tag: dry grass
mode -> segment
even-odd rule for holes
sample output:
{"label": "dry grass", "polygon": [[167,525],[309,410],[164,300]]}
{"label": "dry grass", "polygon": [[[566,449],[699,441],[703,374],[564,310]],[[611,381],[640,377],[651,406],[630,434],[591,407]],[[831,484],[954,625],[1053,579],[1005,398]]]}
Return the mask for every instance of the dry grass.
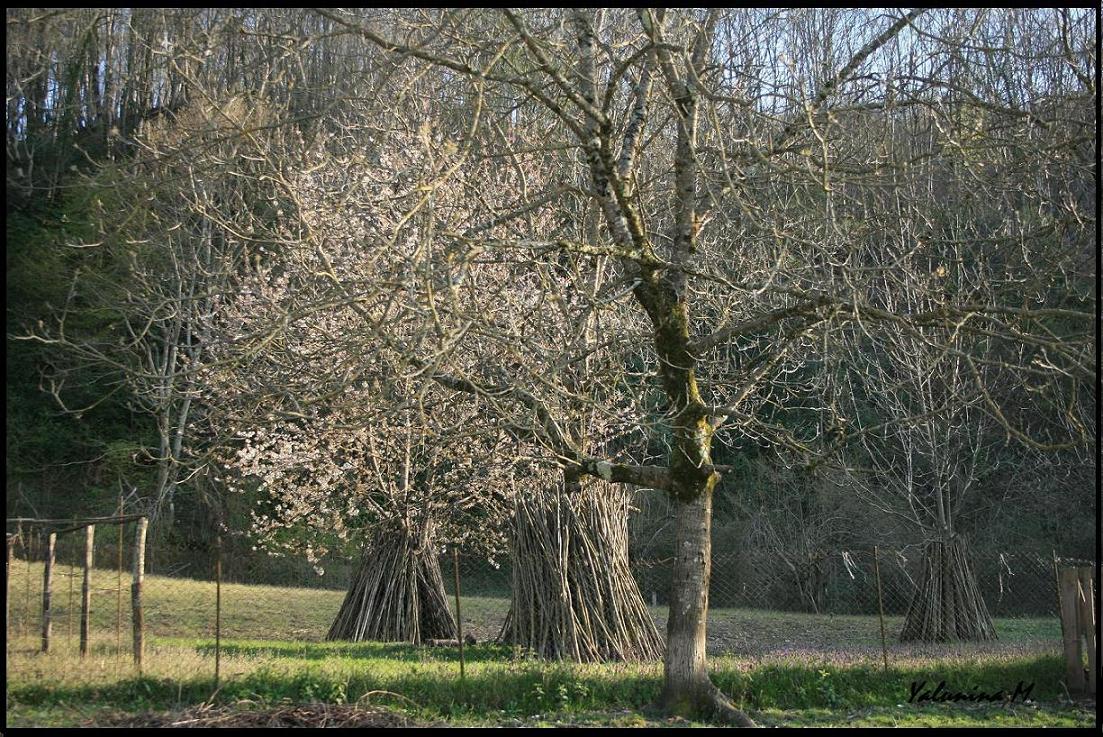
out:
{"label": "dry grass", "polygon": [[[709,622],[709,655],[743,658],[807,657],[845,662],[869,662],[881,659],[880,628],[877,616],[839,616],[743,609],[712,609]],[[222,638],[231,639],[321,642],[345,594],[336,590],[227,583],[222,585]],[[214,638],[216,586],[210,581],[149,575],[145,580],[145,612],[147,636],[152,648],[170,638]],[[1054,654],[1060,651],[1060,622],[1055,618],[995,619],[999,641],[983,643],[921,644],[895,642],[903,621],[898,615],[885,617],[890,662],[919,658]],[[129,652],[131,621],[128,577],[124,576],[122,598],[118,596],[116,571],[93,569],[92,648],[111,651],[117,643]],[[18,641],[17,649],[33,651],[40,628],[42,564],[16,560],[12,567],[10,631]],[[69,597],[69,566],[55,568],[53,631],[54,649],[75,651],[79,634],[80,568],[73,569],[73,595]],[[463,597],[464,630],[483,642],[495,639],[508,610],[508,599],[482,596]],[[666,608],[649,608],[661,632],[665,630]]]}
{"label": "dry grass", "polygon": [[[327,589],[224,583],[222,587],[221,635],[226,638],[322,641],[339,608],[345,592]],[[144,611],[146,631],[151,638],[176,637],[215,637],[216,584],[212,581],[149,575],[144,580]],[[125,646],[131,632],[130,576],[123,575],[121,598],[118,592],[118,572],[105,569],[93,569],[91,627],[98,642],[113,643],[117,629]],[[10,631],[18,635],[32,635],[40,632],[43,563],[17,560],[12,565]],[[81,569],[60,565],[55,567],[52,604],[54,641],[61,647],[74,648],[79,637]],[[509,605],[503,598],[463,597],[465,629],[481,641],[495,637]],[[73,593],[69,595],[70,571]]]}

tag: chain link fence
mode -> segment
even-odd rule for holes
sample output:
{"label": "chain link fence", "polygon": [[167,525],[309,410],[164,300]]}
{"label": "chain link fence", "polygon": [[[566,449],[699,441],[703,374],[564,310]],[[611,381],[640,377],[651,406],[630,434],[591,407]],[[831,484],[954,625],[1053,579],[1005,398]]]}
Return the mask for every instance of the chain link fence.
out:
{"label": "chain link fence", "polygon": [[[1026,652],[1058,653],[1061,643],[1056,577],[1057,559],[1052,555],[1017,553],[977,554],[971,560],[979,592],[993,621],[996,639],[987,641],[901,642],[900,636],[909,607],[920,604],[923,558],[918,548],[896,550],[876,549],[823,551],[800,560],[781,555],[714,553],[710,591],[708,652],[748,657],[773,655],[822,656],[841,660],[950,656],[974,653]],[[660,625],[665,625],[672,560],[640,561],[635,568],[638,582]]]}
{"label": "chain link fence", "polygon": [[[971,559],[978,587],[994,622],[997,639],[983,642],[905,643],[899,640],[904,618],[918,590],[921,551],[913,550],[835,550],[797,560],[761,554],[714,552],[708,630],[708,654],[743,658],[812,657],[848,662],[1005,653],[1061,653],[1055,556],[1021,553],[978,554]],[[328,560],[315,567],[302,560],[219,554],[218,545],[172,555],[150,543],[146,551],[142,591],[144,675],[175,678],[230,678],[256,669],[267,658],[313,646],[322,658],[328,649],[356,646],[324,641],[359,562]],[[87,642],[81,647],[87,537],[83,527],[56,536],[49,605],[49,656],[43,656],[44,575],[49,554],[47,535],[33,528],[8,533],[7,664],[9,677],[62,679],[74,682],[107,681],[136,674],[132,596],[136,523],[97,526],[89,575]],[[464,634],[484,643],[497,641],[510,606],[513,573],[509,561],[489,562],[484,558],[441,551],[441,572],[454,611],[458,571]],[[635,560],[635,578],[661,632],[665,632],[673,560]]]}

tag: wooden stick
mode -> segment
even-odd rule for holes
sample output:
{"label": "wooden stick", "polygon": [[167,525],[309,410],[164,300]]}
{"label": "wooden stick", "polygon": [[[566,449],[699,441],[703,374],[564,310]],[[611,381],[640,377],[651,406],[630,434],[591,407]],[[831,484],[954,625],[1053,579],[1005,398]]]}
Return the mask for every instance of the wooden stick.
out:
{"label": "wooden stick", "polygon": [[220,676],[221,608],[221,572],[222,554],[221,535],[219,534],[217,538],[216,557],[216,612],[215,633],[216,637],[215,660],[215,689],[219,688]]}
{"label": "wooden stick", "polygon": [[69,566],[68,579],[67,618],[67,632],[66,647],[71,648],[73,614],[74,608],[73,603],[75,572],[75,567],[72,563],[72,558],[70,558],[71,562]]}
{"label": "wooden stick", "polygon": [[[123,524],[117,526],[118,531],[117,552],[117,575],[116,598],[116,665],[118,665],[118,660],[121,653],[122,607],[123,546],[124,544],[123,533]],[[120,490],[119,501],[119,516],[122,515],[124,501],[122,493]]]}
{"label": "wooden stick", "polygon": [[48,540],[48,545],[44,567],[42,613],[42,640],[41,649],[44,654],[49,652],[50,644],[52,617],[51,603],[52,579],[56,548],[56,533],[50,533]]}
{"label": "wooden stick", "polygon": [[1056,554],[1055,549],[1051,549],[1053,574],[1056,594],[1057,613],[1062,629],[1062,640],[1064,637],[1064,621],[1062,615],[1062,589],[1060,577],[1058,558]]}
{"label": "wooden stick", "polygon": [[29,532],[26,538],[20,534],[20,540],[24,551],[26,572],[25,579],[24,603],[22,611],[21,624],[21,628],[22,634],[30,635],[30,613],[31,609],[30,602],[31,562],[32,554],[29,544],[30,538]]}
{"label": "wooden stick", "polygon": [[93,563],[95,525],[88,525],[86,531],[82,591],[82,604],[80,624],[80,655],[83,659],[87,654],[89,646],[90,612],[91,600],[91,575]]}
{"label": "wooden stick", "polygon": [[[428,541],[413,549],[406,534],[396,534],[394,529],[381,529],[365,541],[360,564],[334,621],[327,634],[327,639],[369,640],[401,640],[417,644],[425,639],[454,638],[455,627],[454,613],[449,609],[443,571],[444,562]],[[424,587],[419,591],[419,579]]]}
{"label": "wooden stick", "polygon": [[464,645],[464,639],[461,609],[460,580],[458,564],[458,553],[457,548],[453,546],[452,551],[455,585],[456,611],[456,618],[457,636],[459,648],[460,676],[462,680],[465,676]]}
{"label": "wooden stick", "polygon": [[11,572],[14,555],[14,547],[17,539],[15,535],[8,535],[6,539],[7,543],[6,582],[6,591],[5,604],[6,610],[5,614],[6,628],[6,636],[10,641],[11,635],[11,623],[12,621],[10,613],[11,591]]}
{"label": "wooden stick", "polygon": [[[518,594],[519,590],[519,580],[518,567],[514,558],[511,568],[511,604],[507,614],[511,629],[512,652],[514,660],[518,660],[521,652],[519,634],[519,617],[515,614],[520,611]],[[511,470],[510,481],[514,502],[514,521],[518,519],[518,501],[519,497],[516,491],[515,478]],[[516,529],[516,525],[511,542],[511,546],[515,551],[518,545]],[[511,612],[515,616],[510,616]]]}
{"label": "wooden stick", "polygon": [[138,522],[135,544],[132,592],[132,614],[134,659],[140,676],[141,675],[144,643],[142,600],[142,586],[144,575],[145,547],[148,519],[142,516]]}
{"label": "wooden stick", "polygon": [[888,666],[887,659],[887,648],[886,633],[884,619],[882,589],[881,578],[879,572],[878,548],[874,545],[874,565],[877,590],[880,626],[881,642],[882,646],[884,671],[887,673]]}

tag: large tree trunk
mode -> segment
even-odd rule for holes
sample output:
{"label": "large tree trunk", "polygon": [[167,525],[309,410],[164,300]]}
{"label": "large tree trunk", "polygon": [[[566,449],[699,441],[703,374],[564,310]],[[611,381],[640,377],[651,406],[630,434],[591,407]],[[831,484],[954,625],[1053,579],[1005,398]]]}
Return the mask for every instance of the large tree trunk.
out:
{"label": "large tree trunk", "polygon": [[943,642],[964,640],[984,641],[997,639],[993,623],[977,584],[969,559],[968,547],[961,537],[955,536],[947,540],[933,540],[925,547],[922,577],[908,609],[900,640],[905,642],[910,641]]}
{"label": "large tree trunk", "polygon": [[674,500],[675,540],[680,542],[675,552],[675,556],[667,632],[669,646],[665,660],[664,702],[675,712],[696,711],[701,697],[712,688],[706,669],[706,618],[708,607],[708,590],[711,571],[711,495],[702,495],[689,501]]}
{"label": "large tree trunk", "polygon": [[674,417],[672,424],[674,442],[669,455],[670,481],[669,495],[674,505],[676,550],[668,622],[667,647],[664,669],[663,707],[669,712],[723,721],[738,726],[755,726],[754,722],[731,702],[709,679],[706,667],[706,634],[709,580],[711,571],[711,497],[720,475],[712,468],[711,445],[714,427],[698,388],[695,373],[696,358],[690,348],[688,309],[685,299],[685,273],[668,274],[665,281],[652,274],[635,287],[634,294],[647,311],[655,329],[655,345],[659,360],[659,374]]}
{"label": "large tree trunk", "polygon": [[712,495],[720,475],[712,468],[711,445],[714,428],[698,388],[695,373],[696,360],[689,343],[688,308],[685,299],[685,273],[668,275],[665,282],[653,274],[638,285],[634,292],[655,326],[655,345],[659,360],[659,374],[673,413],[673,445],[669,454],[670,484],[668,492],[674,505],[676,550],[668,622],[667,645],[664,672],[663,706],[669,712],[724,721],[737,726],[756,726],[709,679],[706,668],[706,634],[709,582],[711,570],[711,517]]}
{"label": "large tree trunk", "polygon": [[711,682],[706,669],[706,632],[711,561],[711,517],[712,495],[715,478],[705,481],[703,492],[690,499],[674,497],[675,540],[679,542],[675,555],[667,631],[667,649],[664,664],[664,686],[662,698],[664,708],[673,713],[715,718],[739,726],[754,727],[754,722],[741,711]]}
{"label": "large tree trunk", "polygon": [[582,662],[656,660],[661,656],[663,643],[629,567],[627,525],[629,497],[625,490],[599,482],[580,483],[577,477],[569,476],[553,494],[518,498],[512,549],[514,572],[513,602],[499,638],[506,642],[513,642],[544,657]]}
{"label": "large tree trunk", "polygon": [[351,584],[338,613],[327,635],[328,640],[420,642],[426,639],[451,639],[456,637],[455,621],[449,607],[437,555],[428,532],[418,535],[402,530],[389,529],[377,532],[365,546],[360,567]]}

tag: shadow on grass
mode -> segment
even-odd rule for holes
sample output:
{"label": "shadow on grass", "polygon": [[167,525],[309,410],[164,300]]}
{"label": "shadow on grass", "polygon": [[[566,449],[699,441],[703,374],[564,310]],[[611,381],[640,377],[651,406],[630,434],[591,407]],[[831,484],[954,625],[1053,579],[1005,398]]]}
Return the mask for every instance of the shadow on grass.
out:
{"label": "shadow on grass", "polygon": [[204,702],[228,704],[242,702],[260,705],[283,703],[357,703],[392,706],[426,716],[487,715],[525,716],[566,709],[621,708],[644,709],[658,697],[661,684],[658,676],[626,673],[614,679],[593,674],[580,674],[567,667],[544,663],[528,663],[470,673],[462,680],[452,667],[429,671],[410,668],[381,672],[375,668],[349,673],[334,673],[317,669],[289,672],[265,668],[225,681],[216,690],[213,678],[207,676],[184,679],[134,677],[107,684],[53,686],[37,683],[9,688],[9,703],[34,706],[93,704],[102,709],[122,709],[128,712],[170,709]]}
{"label": "shadow on grass", "polygon": [[[416,648],[394,644],[344,643],[344,648],[365,653],[363,663],[327,664],[277,659],[250,672],[224,680],[217,692],[216,702],[268,704],[288,702],[365,703],[393,706],[423,717],[488,716],[524,716],[557,712],[614,709],[641,711],[658,699],[663,679],[657,668],[618,665],[579,667],[541,661],[479,663],[461,680],[456,667],[442,662],[416,662]],[[950,661],[932,666],[908,667],[838,667],[800,662],[766,665],[748,670],[737,665],[712,671],[714,682],[746,709],[848,709],[895,706],[906,702],[912,682],[925,681],[931,685],[944,679],[950,687],[968,690],[1012,689],[1019,681],[1037,683],[1032,698],[1041,701],[1060,700],[1063,663],[1059,657],[1003,660],[974,663]],[[8,687],[8,701],[22,705],[87,704],[136,711],[173,708],[208,701],[216,691],[212,676],[186,678],[132,677],[105,684],[26,683]],[[323,659],[343,643],[302,647]],[[248,644],[234,643],[239,654],[258,654],[261,643],[249,650]],[[267,653],[285,654],[287,649],[268,645]],[[489,646],[483,646],[482,660],[492,660]]]}
{"label": "shadow on grass", "polygon": [[[6,652],[9,657],[32,658],[49,658],[58,656],[75,655],[80,651],[77,643],[56,642],[52,643],[49,653],[43,653],[39,641],[32,644],[9,641]],[[95,659],[109,658],[123,659],[129,662],[132,658],[133,651],[128,641],[124,640],[122,644],[118,644],[114,641],[90,642],[88,646],[88,657]]]}

